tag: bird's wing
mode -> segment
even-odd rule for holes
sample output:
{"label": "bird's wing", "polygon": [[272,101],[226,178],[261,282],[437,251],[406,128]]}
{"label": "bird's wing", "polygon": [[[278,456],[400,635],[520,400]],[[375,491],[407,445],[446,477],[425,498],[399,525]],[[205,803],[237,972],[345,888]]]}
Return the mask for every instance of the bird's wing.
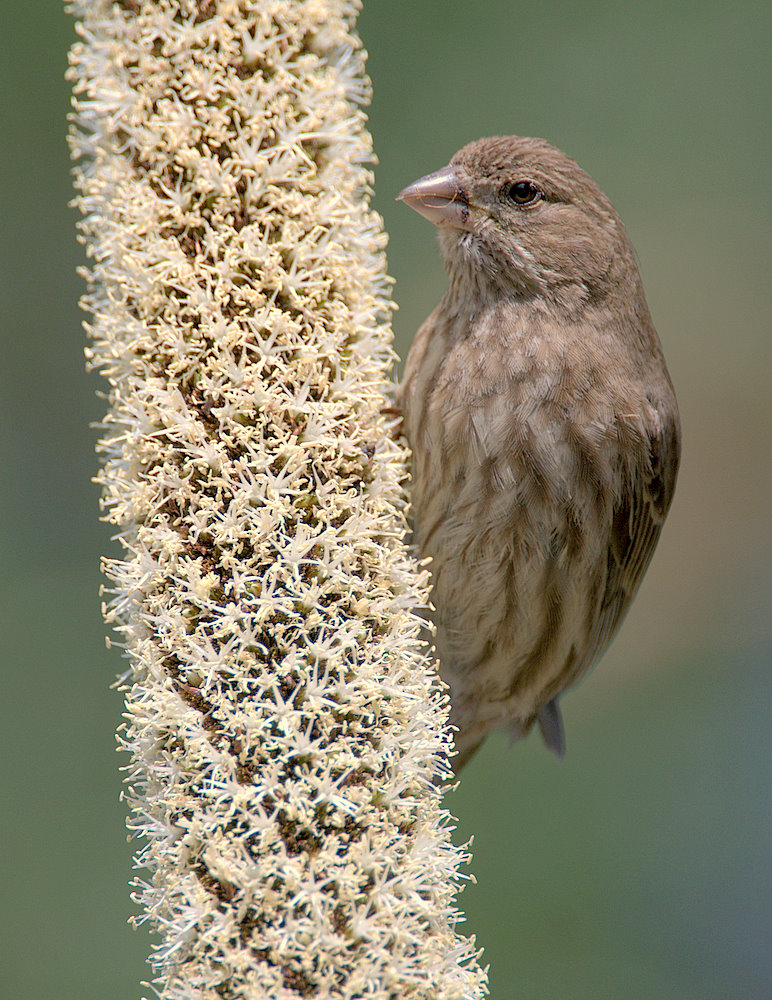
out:
{"label": "bird's wing", "polygon": [[608,555],[606,585],[600,604],[593,640],[583,660],[583,669],[588,668],[607,646],[620,624],[635,594],[652,557],[674,492],[680,454],[680,431],[677,417],[673,415],[649,440],[648,456],[639,473],[615,505]]}

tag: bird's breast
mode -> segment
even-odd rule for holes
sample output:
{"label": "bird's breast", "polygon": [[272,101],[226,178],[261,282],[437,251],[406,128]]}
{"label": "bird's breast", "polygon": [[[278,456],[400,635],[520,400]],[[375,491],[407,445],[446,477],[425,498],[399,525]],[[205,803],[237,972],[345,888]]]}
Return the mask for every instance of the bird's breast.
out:
{"label": "bird's breast", "polygon": [[[572,637],[585,631],[586,620],[597,610],[589,606],[602,588],[606,556],[604,548],[623,471],[618,460],[618,429],[612,405],[592,379],[578,379],[566,370],[566,357],[552,353],[548,338],[498,335],[492,348],[484,326],[471,336],[453,339],[435,329],[422,330],[408,359],[403,394],[405,430],[413,452],[412,513],[416,543],[422,555],[431,557],[438,652],[444,675],[454,690],[454,711],[462,711],[472,685],[476,704],[483,700],[494,714],[514,695],[524,720],[539,708],[548,687],[582,652],[574,648]],[[539,662],[539,678],[527,664]]]}

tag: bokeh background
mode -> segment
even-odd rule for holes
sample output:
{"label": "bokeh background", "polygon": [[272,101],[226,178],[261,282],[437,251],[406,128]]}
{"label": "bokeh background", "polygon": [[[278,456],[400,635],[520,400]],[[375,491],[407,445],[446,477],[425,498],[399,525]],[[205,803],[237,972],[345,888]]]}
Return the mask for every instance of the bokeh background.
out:
{"label": "bokeh background", "polygon": [[[649,302],[665,347],[682,408],[685,450],[679,490],[654,563],[619,638],[591,677],[564,701],[569,755],[558,765],[534,738],[510,750],[503,739],[490,739],[450,799],[461,841],[474,836],[474,876],[462,897],[468,928],[485,950],[494,1000],[764,1000],[772,995],[772,786],[770,778],[770,555],[770,161],[769,60],[772,7],[751,0],[659,2],[460,0],[366,0],[360,23],[375,89],[371,125],[378,157],[375,202],[391,235],[390,264],[400,309],[394,320],[400,354],[445,287],[432,227],[392,198],[408,182],[445,164],[456,148],[479,135],[513,132],[543,136],[571,153],[597,179],[620,211],[639,254]],[[84,373],[76,269],[85,259],[75,240],[65,129],[69,95],[63,76],[73,27],[57,2],[3,3],[0,286],[2,543],[0,732],[1,804],[0,996],[132,1000],[146,975],[147,937],[126,927],[130,866],[114,738],[122,703],[109,684],[122,666],[115,651],[106,652],[99,610],[99,556],[112,546],[98,515],[92,423],[103,413],[96,379]]]}

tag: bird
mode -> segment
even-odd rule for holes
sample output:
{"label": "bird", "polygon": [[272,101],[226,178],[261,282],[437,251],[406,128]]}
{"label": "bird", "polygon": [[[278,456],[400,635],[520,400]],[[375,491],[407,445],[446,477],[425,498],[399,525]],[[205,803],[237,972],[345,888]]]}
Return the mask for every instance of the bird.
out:
{"label": "bird", "polygon": [[548,748],[562,759],[566,743],[559,700],[597,661],[618,630],[650,562],[673,497],[681,450],[680,422],[675,393],[644,294],[635,254],[619,216],[597,184],[573,159],[541,138],[495,136],[474,141],[460,149],[445,167],[410,184],[396,197],[436,225],[448,279],[447,291],[414,336],[398,392],[403,431],[411,452],[411,518],[414,544],[430,568],[433,637],[440,675],[450,691],[450,724],[455,730],[455,771],[461,770],[492,731],[504,731],[517,740],[537,725]]}

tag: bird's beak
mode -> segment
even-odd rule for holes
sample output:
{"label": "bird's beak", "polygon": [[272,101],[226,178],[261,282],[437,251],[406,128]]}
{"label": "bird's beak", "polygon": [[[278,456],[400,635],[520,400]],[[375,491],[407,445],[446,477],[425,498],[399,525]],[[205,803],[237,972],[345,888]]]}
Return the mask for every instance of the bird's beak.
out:
{"label": "bird's beak", "polygon": [[460,181],[457,167],[447,166],[440,170],[421,178],[401,191],[397,197],[437,226],[446,226],[464,230],[472,230],[470,203]]}

